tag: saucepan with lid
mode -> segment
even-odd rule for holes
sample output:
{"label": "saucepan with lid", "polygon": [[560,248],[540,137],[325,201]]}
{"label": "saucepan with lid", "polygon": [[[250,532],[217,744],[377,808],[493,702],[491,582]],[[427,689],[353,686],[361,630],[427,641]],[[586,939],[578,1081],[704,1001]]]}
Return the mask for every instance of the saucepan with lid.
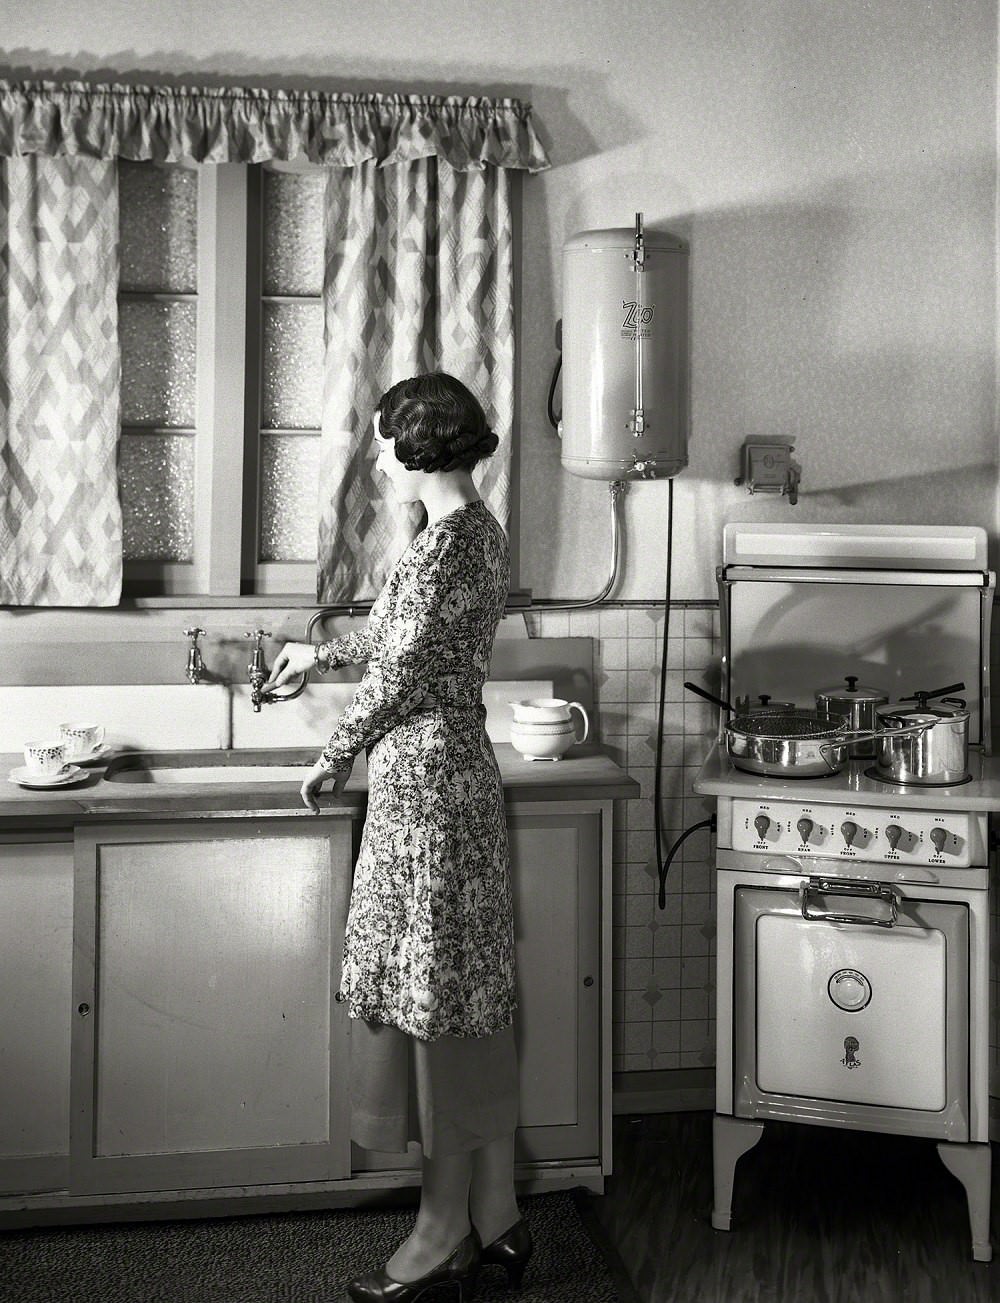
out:
{"label": "saucepan with lid", "polygon": [[[895,704],[880,706],[876,713],[885,730],[876,738],[876,768],[878,776],[888,782],[928,786],[948,786],[968,780],[968,733],[970,713],[963,699],[947,695],[965,690],[962,682],[929,692],[917,692]],[[898,730],[920,725],[920,731],[903,734]]]}
{"label": "saucepan with lid", "polygon": [[[727,752],[735,768],[761,775],[786,778],[827,776],[840,772],[847,760],[850,745],[856,741],[885,736],[884,732],[876,735],[872,730],[851,730],[847,717],[800,709],[772,712],[765,709],[732,715],[725,726]],[[728,712],[733,710],[732,705],[690,682],[685,682],[684,687]],[[922,732],[926,724],[915,723],[894,731],[894,736]]]}
{"label": "saucepan with lid", "polygon": [[[846,716],[851,730],[875,733],[882,727],[876,713],[877,707],[888,704],[888,694],[876,688],[859,686],[857,675],[845,676],[844,683],[818,690],[815,694],[816,706],[819,712],[829,715]],[[849,752],[850,756],[874,756],[876,752],[874,736],[864,741],[852,743]]]}

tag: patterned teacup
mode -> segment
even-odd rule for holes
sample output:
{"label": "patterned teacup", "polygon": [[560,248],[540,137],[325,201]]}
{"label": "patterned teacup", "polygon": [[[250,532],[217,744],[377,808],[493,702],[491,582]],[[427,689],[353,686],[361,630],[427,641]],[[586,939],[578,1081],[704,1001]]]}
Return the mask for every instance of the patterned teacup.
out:
{"label": "patterned teacup", "polygon": [[58,775],[65,767],[64,747],[60,741],[46,741],[25,743],[23,751],[25,762],[25,767],[30,774],[39,775]]}
{"label": "patterned teacup", "polygon": [[88,758],[102,744],[106,731],[102,725],[88,723],[65,723],[60,725],[60,737],[64,748],[65,760],[72,761]]}

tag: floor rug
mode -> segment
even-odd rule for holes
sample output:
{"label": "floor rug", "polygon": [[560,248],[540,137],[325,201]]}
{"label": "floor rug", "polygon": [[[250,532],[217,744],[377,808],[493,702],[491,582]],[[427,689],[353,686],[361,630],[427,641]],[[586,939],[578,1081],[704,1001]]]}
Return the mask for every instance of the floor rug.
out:
{"label": "floor rug", "polygon": [[[409,1208],[312,1212],[164,1222],[120,1223],[0,1232],[0,1299],[5,1303],[342,1303],[346,1281],[383,1264],[412,1229],[416,1210]],[[520,1291],[510,1293],[503,1269],[489,1265],[480,1274],[474,1303],[635,1303],[628,1276],[589,1207],[593,1197],[578,1191],[527,1196],[518,1201],[536,1245]],[[419,1303],[451,1303],[458,1295],[453,1286],[425,1291]]]}

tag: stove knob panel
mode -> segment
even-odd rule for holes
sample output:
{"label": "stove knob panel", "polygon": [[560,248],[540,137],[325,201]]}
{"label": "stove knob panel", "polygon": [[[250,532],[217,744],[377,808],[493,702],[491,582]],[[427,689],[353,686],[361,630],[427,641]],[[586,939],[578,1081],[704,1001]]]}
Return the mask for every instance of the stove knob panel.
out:
{"label": "stove knob panel", "polygon": [[803,845],[808,844],[811,840],[815,825],[813,820],[804,816],[797,821],[796,826]]}
{"label": "stove knob panel", "polygon": [[771,825],[771,819],[767,816],[763,814],[758,814],[754,820],[754,824],[759,840],[764,841],[767,833]]}

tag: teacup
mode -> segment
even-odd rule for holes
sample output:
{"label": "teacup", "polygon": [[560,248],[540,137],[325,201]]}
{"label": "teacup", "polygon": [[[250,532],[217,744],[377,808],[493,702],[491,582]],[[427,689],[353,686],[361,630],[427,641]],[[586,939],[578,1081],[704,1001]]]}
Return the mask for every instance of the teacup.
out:
{"label": "teacup", "polygon": [[538,724],[556,724],[568,722],[572,719],[571,710],[577,710],[583,718],[584,730],[582,736],[575,740],[584,743],[589,735],[589,719],[586,711],[580,703],[556,698],[531,698],[512,703],[515,726]]}
{"label": "teacup", "polygon": [[58,775],[65,767],[65,749],[61,741],[27,742],[23,750],[25,767],[31,775]]}
{"label": "teacup", "polygon": [[101,725],[89,723],[65,723],[60,725],[60,737],[64,748],[65,760],[70,761],[87,758],[96,751],[104,740],[105,730]]}

